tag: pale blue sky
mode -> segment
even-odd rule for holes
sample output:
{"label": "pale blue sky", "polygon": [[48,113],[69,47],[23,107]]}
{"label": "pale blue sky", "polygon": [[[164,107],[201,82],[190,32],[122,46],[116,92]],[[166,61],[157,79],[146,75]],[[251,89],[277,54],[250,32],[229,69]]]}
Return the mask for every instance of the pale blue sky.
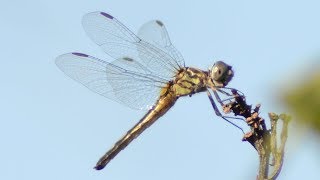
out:
{"label": "pale blue sky", "polygon": [[[93,93],[78,83],[65,76],[55,65],[54,60],[58,55],[68,52],[77,51],[93,55],[111,61],[86,35],[81,25],[81,19],[84,14],[94,11],[105,11],[116,17],[135,32],[144,23],[152,19],[160,19],[165,23],[173,42],[183,55],[187,65],[207,69],[215,60],[224,60],[235,68],[235,77],[229,86],[242,90],[248,97],[248,102],[253,104],[262,103],[262,116],[266,117],[268,111],[281,112],[285,110],[278,99],[277,92],[285,87],[283,82],[294,82],[297,76],[303,75],[316,62],[312,59],[319,54],[320,46],[319,1],[296,1],[172,1],[168,0],[154,1],[141,0],[129,1],[118,0],[100,1],[59,0],[51,1],[35,0],[25,1],[11,0],[0,3],[0,32],[1,64],[0,79],[3,84],[0,91],[1,126],[0,135],[2,140],[1,148],[0,179],[11,180],[60,180],[149,179],[155,180],[172,179],[255,179],[258,163],[258,158],[253,148],[247,143],[241,142],[242,134],[235,128],[215,116],[205,93],[180,99],[176,105],[162,118],[123,151],[102,171],[93,170],[95,163],[106,150],[134,124],[142,117],[144,112],[135,111]],[[318,179],[320,168],[318,152],[319,147],[313,134],[306,134],[298,137],[296,124],[292,122],[284,167],[279,179]]]}

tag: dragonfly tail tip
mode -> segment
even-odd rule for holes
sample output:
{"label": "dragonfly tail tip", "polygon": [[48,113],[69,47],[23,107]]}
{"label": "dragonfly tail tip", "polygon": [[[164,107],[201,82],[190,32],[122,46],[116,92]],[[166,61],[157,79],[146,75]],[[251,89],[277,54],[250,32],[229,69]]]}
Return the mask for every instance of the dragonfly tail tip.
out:
{"label": "dragonfly tail tip", "polygon": [[99,170],[103,169],[105,166],[101,165],[96,165],[94,168],[94,169]]}

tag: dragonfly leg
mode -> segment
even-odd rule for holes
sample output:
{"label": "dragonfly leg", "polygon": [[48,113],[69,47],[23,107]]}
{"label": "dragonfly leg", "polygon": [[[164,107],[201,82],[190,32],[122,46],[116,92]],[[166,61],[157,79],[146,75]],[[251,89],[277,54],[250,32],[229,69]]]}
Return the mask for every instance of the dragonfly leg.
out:
{"label": "dragonfly leg", "polygon": [[[207,94],[211,103],[212,106],[214,110],[216,115],[222,118],[231,124],[239,129],[244,133],[242,134],[245,134],[242,128],[229,120],[227,118],[241,119],[242,120],[241,118],[237,118],[233,117],[223,116],[220,112],[217,106],[212,97],[211,93],[207,90]],[[224,105],[221,101],[220,97],[219,96],[216,92],[216,91],[213,90],[214,93],[216,98],[217,98],[218,102],[223,106]],[[219,101],[220,99],[220,103]]]}
{"label": "dragonfly leg", "polygon": [[[217,100],[222,107],[223,107],[227,104],[224,104],[225,101],[231,101],[229,100],[236,98],[234,97],[222,100],[221,99],[218,93],[217,92],[217,91],[222,92],[225,94],[226,93],[227,93],[227,95],[229,96],[233,96],[231,95],[226,92],[221,90],[219,89],[216,90],[218,91],[213,90],[214,95]],[[220,113],[220,117],[222,116],[226,118],[235,119],[236,119],[244,121],[244,119],[236,117],[224,116],[219,112]],[[211,95],[209,91],[208,97],[209,95],[209,99],[210,99],[210,95],[212,100],[213,100]],[[218,108],[216,107],[217,109],[215,109],[219,111]],[[217,115],[219,116],[218,113]]]}
{"label": "dragonfly leg", "polygon": [[[213,90],[214,95],[219,104],[222,106],[224,105],[221,99],[216,90]],[[208,95],[210,100],[210,96],[213,101],[210,91]]]}
{"label": "dragonfly leg", "polygon": [[[229,96],[233,96],[231,95],[235,93],[233,92],[235,92],[241,96],[244,96],[244,93],[239,90],[235,89],[236,88],[224,87],[220,87],[216,90],[223,93]],[[231,94],[230,94],[222,90],[222,89],[226,89],[231,91],[233,93]]]}
{"label": "dragonfly leg", "polygon": [[[243,98],[241,99],[245,99],[245,98],[244,94],[240,91],[236,89],[232,88],[222,87],[223,88],[212,89],[217,100],[220,104],[223,104],[223,102],[232,100],[238,97]],[[217,92],[219,92],[225,95],[231,97],[229,98],[228,98],[221,100]],[[231,90],[231,94],[221,89],[226,89]]]}

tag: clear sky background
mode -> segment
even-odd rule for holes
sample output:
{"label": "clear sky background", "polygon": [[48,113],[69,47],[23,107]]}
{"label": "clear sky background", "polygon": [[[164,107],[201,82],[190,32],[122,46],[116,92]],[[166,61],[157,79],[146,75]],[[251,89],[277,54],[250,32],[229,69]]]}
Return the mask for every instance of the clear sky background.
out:
{"label": "clear sky background", "polygon": [[[216,60],[223,60],[232,65],[235,70],[235,76],[229,86],[242,90],[247,96],[248,103],[262,103],[261,115],[267,119],[267,112],[273,111],[279,113],[287,111],[279,98],[279,93],[288,88],[287,84],[303,80],[307,71],[314,70],[313,65],[317,63],[314,58],[319,55],[320,45],[319,1],[226,1],[177,1],[167,0],[155,1],[141,0],[129,1],[119,0],[97,1],[62,0],[48,1],[35,0],[25,1],[11,0],[0,2],[0,34],[1,64],[0,79],[2,83],[0,90],[0,134],[1,140],[0,161],[0,179],[5,180],[95,180],[138,179],[142,180],[185,179],[255,179],[258,166],[258,157],[254,149],[246,142],[241,142],[242,133],[238,130],[215,115],[205,93],[180,99],[170,111],[124,150],[102,171],[93,170],[96,161],[130,128],[144,115],[144,111],[135,111],[93,93],[83,86],[67,77],[56,67],[54,60],[58,55],[68,52],[79,51],[112,61],[105,53],[86,36],[81,24],[82,15],[94,11],[104,11],[113,15],[135,32],[144,23],[152,19],[161,19],[167,27],[172,41],[184,56],[186,65],[206,69]],[[293,122],[290,128],[283,169],[279,179],[289,180],[296,179],[319,179],[320,164],[318,139],[311,133],[299,131],[298,125]]]}

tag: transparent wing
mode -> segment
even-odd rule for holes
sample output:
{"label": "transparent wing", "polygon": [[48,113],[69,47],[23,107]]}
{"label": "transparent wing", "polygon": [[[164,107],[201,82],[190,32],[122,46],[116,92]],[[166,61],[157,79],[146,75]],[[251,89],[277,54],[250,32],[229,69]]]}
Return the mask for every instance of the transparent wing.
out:
{"label": "transparent wing", "polygon": [[159,20],[153,20],[146,23],[141,26],[138,32],[138,36],[142,39],[155,46],[159,48],[168,54],[181,66],[185,66],[184,60],[183,57],[179,51],[175,48],[171,42],[168,32],[164,24]]}
{"label": "transparent wing", "polygon": [[115,59],[119,59],[124,57],[128,57],[135,60],[142,64],[146,67],[154,74],[165,79],[172,79],[176,75],[177,71],[181,69],[185,65],[178,61],[174,58],[172,54],[168,53],[165,49],[160,47],[153,43],[150,43],[141,39],[133,33],[126,27],[114,17],[106,13],[102,12],[94,12],[88,14],[83,17],[82,23],[85,30],[89,37],[97,44],[108,54]]}
{"label": "transparent wing", "polygon": [[111,63],[105,61],[82,53],[69,53],[57,57],[56,62],[57,66],[67,75],[79,82],[93,91],[108,98],[128,106],[134,109],[149,109],[156,102],[160,95],[161,88],[165,86],[168,81],[155,75],[146,67],[134,59],[126,57],[118,59]]}

